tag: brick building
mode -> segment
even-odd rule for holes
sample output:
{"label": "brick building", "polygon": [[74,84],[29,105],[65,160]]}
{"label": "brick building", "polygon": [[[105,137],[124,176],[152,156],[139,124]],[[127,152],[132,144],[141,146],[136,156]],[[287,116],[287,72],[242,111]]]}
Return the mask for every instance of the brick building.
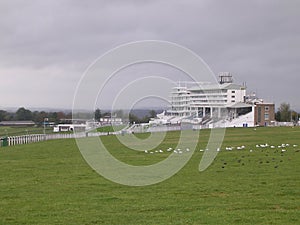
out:
{"label": "brick building", "polygon": [[268,126],[275,122],[275,104],[273,103],[256,103],[256,105],[254,108],[254,124],[257,126]]}

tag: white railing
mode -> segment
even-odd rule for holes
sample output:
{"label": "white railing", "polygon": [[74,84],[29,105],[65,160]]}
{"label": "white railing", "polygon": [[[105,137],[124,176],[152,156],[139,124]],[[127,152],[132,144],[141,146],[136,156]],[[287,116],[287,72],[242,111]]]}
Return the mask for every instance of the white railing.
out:
{"label": "white railing", "polygon": [[[85,137],[86,135],[84,132],[82,133],[73,134],[75,133],[62,134],[61,133],[59,134],[34,134],[18,136],[10,136],[6,138],[7,142],[7,146],[11,146],[15,145],[32,143],[37,142],[49,140],[58,139],[65,139]],[[2,138],[2,142],[0,146],[3,146],[3,140]]]}
{"label": "white railing", "polygon": [[49,134],[35,134],[16,136],[10,136],[5,138],[6,140],[6,145],[4,145],[4,138],[0,138],[0,147],[7,146],[12,146],[21,144],[25,144],[43,141],[58,139],[69,139],[76,138],[93,137],[109,135],[115,135],[122,134],[122,131],[119,131],[115,132],[99,132],[91,133],[93,132],[88,133],[84,132],[76,133],[69,133]]}
{"label": "white railing", "polygon": [[159,126],[155,127],[146,127],[143,129],[135,129],[137,125],[129,127],[125,130],[123,128],[123,130],[112,132],[91,132],[69,133],[47,134],[35,134],[16,136],[10,136],[5,138],[5,142],[6,144],[4,146],[4,138],[0,138],[0,147],[5,146],[11,146],[31,143],[44,141],[58,139],[67,139],[78,138],[93,137],[111,135],[124,135],[130,133],[136,132],[137,133],[154,132],[158,132],[177,131],[181,130],[184,128],[180,125]]}

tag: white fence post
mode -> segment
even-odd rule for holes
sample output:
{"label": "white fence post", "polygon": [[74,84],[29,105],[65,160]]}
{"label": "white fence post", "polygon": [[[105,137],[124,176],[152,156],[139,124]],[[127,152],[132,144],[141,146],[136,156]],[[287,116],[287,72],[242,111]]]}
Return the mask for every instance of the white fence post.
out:
{"label": "white fence post", "polygon": [[[13,136],[7,137],[8,146],[12,146],[21,144],[25,144],[38,142],[47,140],[60,139],[66,139],[79,138],[83,138],[91,136],[99,136],[108,134],[106,133],[87,133],[83,132],[81,133],[76,133],[78,134],[72,133],[68,133],[48,134],[31,134],[19,136]],[[0,144],[0,148],[3,144],[3,140],[1,140]]]}

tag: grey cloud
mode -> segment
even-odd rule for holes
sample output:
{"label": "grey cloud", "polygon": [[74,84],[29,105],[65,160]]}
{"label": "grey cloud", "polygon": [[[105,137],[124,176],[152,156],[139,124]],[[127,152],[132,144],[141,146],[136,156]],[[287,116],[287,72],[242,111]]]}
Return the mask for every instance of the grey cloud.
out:
{"label": "grey cloud", "polygon": [[[27,81],[29,85],[36,80],[42,83],[45,78],[50,87],[44,87],[45,92],[44,97],[51,92],[51,87],[56,87],[57,93],[72,92],[75,88],[78,80],[90,63],[110,49],[127,42],[146,39],[158,39],[175,42],[189,48],[198,54],[205,60],[215,73],[222,71],[232,71],[238,82],[247,81],[250,90],[256,90],[267,98],[278,103],[284,100],[289,101],[296,108],[300,109],[300,104],[295,97],[299,92],[297,78],[300,68],[299,64],[300,54],[300,31],[298,23],[300,19],[299,9],[300,1],[258,0],[250,1],[231,0],[227,1],[208,0],[202,1],[191,0],[185,1],[90,1],[52,1],[48,0],[42,1],[31,0],[27,1],[0,1],[0,70],[1,76],[9,75],[15,86],[23,90],[23,86]],[[14,93],[0,84],[1,91],[13,101],[17,99],[23,99],[24,104],[33,105],[46,104],[32,93],[35,100],[32,104],[22,96],[22,91]],[[70,105],[72,93],[68,94],[60,100],[56,98],[48,104]],[[26,78],[21,84],[17,79],[21,70]],[[57,80],[64,81],[64,85],[55,85]],[[287,91],[278,92],[278,86]],[[4,100],[0,106],[9,104]]]}

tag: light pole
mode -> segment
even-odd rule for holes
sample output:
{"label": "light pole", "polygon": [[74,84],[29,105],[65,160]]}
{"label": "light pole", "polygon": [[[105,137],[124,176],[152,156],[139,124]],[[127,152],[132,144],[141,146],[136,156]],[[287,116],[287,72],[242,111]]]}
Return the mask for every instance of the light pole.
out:
{"label": "light pole", "polygon": [[43,131],[45,136],[46,132],[46,121],[48,121],[48,118],[44,118],[44,123],[43,121],[44,126],[44,130]]}

